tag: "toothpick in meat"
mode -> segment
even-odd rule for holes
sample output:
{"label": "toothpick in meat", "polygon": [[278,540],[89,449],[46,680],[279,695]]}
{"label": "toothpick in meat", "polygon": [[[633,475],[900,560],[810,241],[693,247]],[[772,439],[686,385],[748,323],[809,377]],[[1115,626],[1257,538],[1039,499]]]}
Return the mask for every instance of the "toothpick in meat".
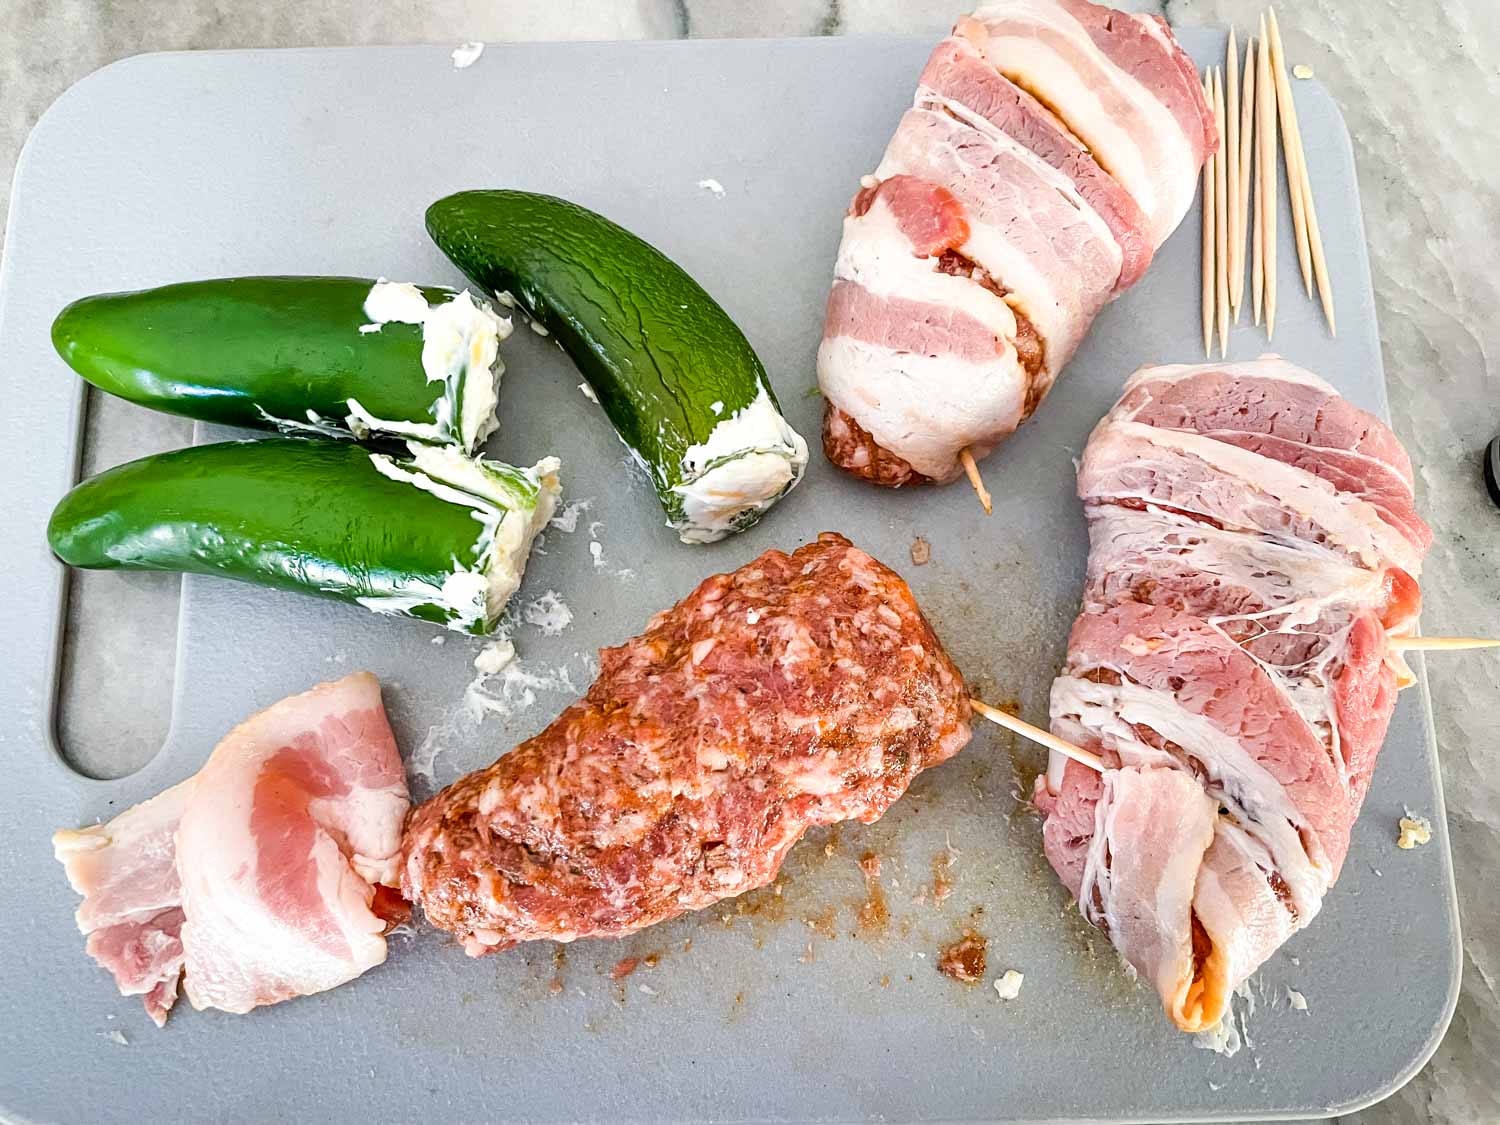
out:
{"label": "toothpick in meat", "polygon": [[996,724],[1065,756],[1095,771],[1104,772],[1106,767],[1101,757],[977,699],[971,699],[971,704],[976,713]]}
{"label": "toothpick in meat", "polygon": [[966,447],[960,451],[959,458],[966,475],[987,516],[992,514],[992,498],[985,486],[978,470],[977,464],[970,450]]}
{"label": "toothpick in meat", "polygon": [[1453,651],[1483,649],[1500,647],[1500,639],[1459,637],[1404,636],[1388,638],[1389,647],[1398,652],[1421,651]]}

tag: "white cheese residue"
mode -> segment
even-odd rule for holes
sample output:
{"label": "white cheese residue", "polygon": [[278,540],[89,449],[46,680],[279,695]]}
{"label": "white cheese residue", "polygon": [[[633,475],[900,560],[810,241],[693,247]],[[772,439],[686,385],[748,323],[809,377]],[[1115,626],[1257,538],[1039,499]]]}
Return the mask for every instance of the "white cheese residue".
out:
{"label": "white cheese residue", "polygon": [[453,50],[450,55],[454,69],[466,69],[479,59],[485,48],[485,43],[478,41],[470,41],[462,44]]}
{"label": "white cheese residue", "polygon": [[473,663],[477,670],[487,676],[498,674],[504,668],[515,658],[515,646],[510,640],[502,638],[486,644],[475,657]]}
{"label": "white cheese residue", "polygon": [[711,193],[717,198],[724,198],[726,193],[723,185],[716,178],[706,178],[698,180],[696,186]]}
{"label": "white cheese residue", "polygon": [[465,690],[463,715],[472,723],[481,723],[488,713],[506,717],[536,704],[539,691],[575,695],[578,691],[566,664],[551,668],[543,666],[537,671],[535,666],[514,658],[492,673],[480,669]]}
{"label": "white cheese residue", "polygon": [[807,442],[788,425],[763,385],[754,401],[717,423],[706,441],[689,447],[681,463],[682,482],[672,489],[682,500],[682,519],[671,521],[684,543],[716,542],[731,532],[746,527],[800,480],[808,458]]}
{"label": "white cheese residue", "polygon": [[1234,988],[1234,995],[1244,1002],[1237,1012],[1232,997],[1219,1023],[1194,1035],[1194,1045],[1198,1048],[1212,1051],[1225,1057],[1234,1057],[1243,1046],[1254,1050],[1254,1043],[1249,1034],[1248,1021],[1255,1011],[1255,1002],[1247,981]]}
{"label": "white cheese residue", "polygon": [[317,412],[309,408],[306,412],[306,421],[279,418],[266,411],[263,407],[256,405],[255,409],[263,421],[283,434],[292,435],[313,435],[345,440],[351,436],[351,430],[322,418]]}
{"label": "white cheese residue", "polygon": [[529,624],[536,626],[544,635],[552,636],[558,635],[570,625],[573,619],[573,613],[555,590],[548,590],[544,594],[528,603],[524,612],[524,620]]}
{"label": "white cheese residue", "polygon": [[1300,991],[1287,987],[1287,995],[1289,1003],[1292,1009],[1304,1012],[1308,1010],[1308,1005],[1305,997]]}
{"label": "white cheese residue", "polygon": [[568,502],[560,513],[551,519],[548,526],[569,534],[576,532],[580,515],[592,507],[593,497]]}
{"label": "white cheese residue", "polygon": [[441,391],[432,406],[433,422],[379,419],[370,413],[355,399],[349,399],[349,426],[358,436],[362,430],[392,433],[419,440],[457,444],[472,453],[495,430],[498,384],[505,367],[498,357],[498,344],[510,336],[514,327],[509,319],[497,315],[485,301],[478,301],[466,290],[452,294],[430,306],[418,286],[381,279],[371,288],[362,309],[371,322],[358,329],[362,333],[378,332],[387,322],[422,326],[422,366],[428,382],[441,384]]}
{"label": "white cheese residue", "polygon": [[1014,1000],[1019,996],[1025,975],[1011,968],[994,981],[993,985],[1001,1000]]}

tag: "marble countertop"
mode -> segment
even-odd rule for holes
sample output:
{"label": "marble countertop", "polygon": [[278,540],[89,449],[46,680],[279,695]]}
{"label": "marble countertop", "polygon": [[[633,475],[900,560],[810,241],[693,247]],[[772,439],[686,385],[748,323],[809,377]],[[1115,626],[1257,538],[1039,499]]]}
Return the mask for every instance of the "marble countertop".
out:
{"label": "marble countertop", "polygon": [[[1500,165],[1492,119],[1500,113],[1500,5],[1491,0],[1450,0],[1425,5],[1420,19],[1403,0],[1290,0],[1280,14],[1289,60],[1309,64],[1340,102],[1354,139],[1395,428],[1419,469],[1419,504],[1438,534],[1423,576],[1426,632],[1500,636],[1500,514],[1486,495],[1480,468],[1484,444],[1500,430],[1500,383],[1487,364],[1500,350],[1500,277],[1491,264],[1500,236]],[[154,50],[421,42],[799,35],[880,32],[943,33],[961,6],[947,0],[436,0],[421,4],[371,4],[361,0],[243,4],[222,0],[165,0],[139,5],[90,0],[49,0],[13,6],[0,29],[0,208],[8,204],[10,172],[25,135],[45,107],[75,80],[117,58]],[[1394,1097],[1344,1121],[1469,1123],[1500,1121],[1500,913],[1493,900],[1500,854],[1500,757],[1492,741],[1500,692],[1500,658],[1452,655],[1433,658],[1430,678],[1463,922],[1464,980],[1457,1013],[1442,1045],[1424,1071]],[[65,682],[108,683],[140,712],[133,738],[148,755],[160,741],[166,708],[145,705],[161,678],[135,658],[154,638],[143,635],[109,647],[81,645],[64,673]],[[117,428],[108,402],[92,405],[86,470],[184,443],[185,423],[160,417]],[[1181,24],[1254,26],[1259,0],[1115,0],[1123,7],[1156,11]],[[89,599],[114,601],[110,618],[173,595],[175,579],[165,577],[105,590],[80,584],[70,625],[74,636],[89,627]],[[63,731],[87,767],[89,730]]]}

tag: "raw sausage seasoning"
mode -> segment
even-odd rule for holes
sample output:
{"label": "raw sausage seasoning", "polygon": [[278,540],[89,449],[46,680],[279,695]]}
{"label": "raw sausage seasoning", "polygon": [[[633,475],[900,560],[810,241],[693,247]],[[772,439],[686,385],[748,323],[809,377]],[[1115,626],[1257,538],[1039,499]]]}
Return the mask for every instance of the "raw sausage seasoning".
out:
{"label": "raw sausage seasoning", "polygon": [[710,577],[677,606],[653,618],[642,635],[601,653],[601,673],[586,695],[541,732],[489,767],[464,777],[419,808],[410,820],[404,846],[403,891],[435,925],[453,931],[475,957],[528,940],[622,935],[766,884],[807,828],[853,819],[872,823],[904,792],[917,773],[954,755],[968,741],[970,708],[963,682],[900,577],[837,534],[826,533],[789,555],[772,550],[734,572]]}

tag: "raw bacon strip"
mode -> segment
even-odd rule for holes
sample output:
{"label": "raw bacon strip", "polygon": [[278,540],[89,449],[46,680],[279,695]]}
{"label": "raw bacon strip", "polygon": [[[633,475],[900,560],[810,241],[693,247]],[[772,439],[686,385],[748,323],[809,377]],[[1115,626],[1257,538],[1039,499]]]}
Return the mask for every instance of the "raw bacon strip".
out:
{"label": "raw bacon strip", "polygon": [[1197,170],[1218,145],[1218,136],[1194,69],[1160,17],[1128,14],[1082,0],[1004,0],[983,6],[956,28],[1001,75],[1035,95],[1087,146],[1097,161],[1130,193],[1147,217],[1153,243],[1159,246],[1176,227],[1192,202]]}
{"label": "raw bacon strip", "polygon": [[1162,23],[1073,0],[1006,0],[965,18],[928,59],[912,105],[847,217],[818,359],[819,382],[826,400],[824,447],[831,461],[853,474],[886,486],[956,479],[963,450],[981,458],[1033,413],[1104,304],[1139,278],[1192,199],[1198,167],[1218,142],[1193,71]]}
{"label": "raw bacon strip", "polygon": [[1072,180],[981,118],[974,119],[982,128],[947,112],[923,107],[920,103],[904,116],[875,174],[879,178],[905,173],[944,185],[961,202],[969,230],[966,240],[954,247],[979,264],[1009,290],[1009,301],[1032,321],[1046,344],[1049,366],[1057,370],[1069,359],[1094,316],[1114,291],[1123,257],[1106,224],[1078,194]]}
{"label": "raw bacon strip", "polygon": [[1431,532],[1415,511],[1412,494],[1413,476],[1408,456],[1388,428],[1348,402],[1324,381],[1279,359],[1267,357],[1252,363],[1147,368],[1133,377],[1109,418],[1204,435],[1319,476],[1341,493],[1369,502],[1380,517],[1422,553],[1430,546]]}
{"label": "raw bacon strip", "polygon": [[[825,450],[848,450],[840,464],[879,483],[902,484],[917,479],[943,479],[958,472],[957,453],[967,445],[984,451],[1017,424],[1026,405],[1028,373],[1014,341],[1022,335],[1015,310],[971,269],[953,267],[971,232],[958,199],[945,188],[911,175],[896,175],[860,193],[848,218],[827,312],[827,328],[818,359],[826,401],[840,416],[825,424]],[[883,373],[878,380],[864,377],[876,369]]]}
{"label": "raw bacon strip", "polygon": [[1284,542],[1306,541],[1335,550],[1357,566],[1376,571],[1398,569],[1410,575],[1420,568],[1421,552],[1369,502],[1342,494],[1318,474],[1213,437],[1136,422],[1107,419],[1092,433],[1078,478],[1087,503],[1119,503],[1156,506],[1192,515],[1216,525],[1259,534]]}
{"label": "raw bacon strip", "polygon": [[1070,178],[1077,193],[1106,225],[1121,251],[1122,260],[1114,288],[1120,291],[1135,283],[1150,264],[1154,248],[1143,212],[1127,191],[1097,163],[1089,152],[1044,105],[989,65],[967,39],[954,35],[938,45],[920,77],[917,105],[946,110],[971,119],[976,115]]}
{"label": "raw bacon strip", "polygon": [[143,994],[148,1013],[161,1026],[176,998],[180,975],[193,1005],[236,1012],[333,987],[383,960],[389,910],[376,885],[395,883],[401,828],[409,803],[402,766],[382,707],[378,680],[361,672],[280,702],[237,727],[218,745],[200,773],[103,825],[56,833],[53,844],[74,888],[85,897],[77,916],[91,955],[114,974],[122,994]]}
{"label": "raw bacon strip", "polygon": [[[1411,629],[1420,603],[1416,577],[1431,534],[1414,509],[1409,461],[1388,428],[1306,372],[1271,356],[1254,363],[1142,369],[1091,437],[1078,478],[1090,523],[1091,548],[1084,606],[1070,638],[1068,662],[1052,691],[1053,731],[1099,752],[1111,767],[1102,777],[1058,758],[1036,787],[1048,857],[1091,920],[1107,927],[1124,956],[1155,981],[1168,1014],[1184,1030],[1202,1030],[1223,1017],[1231,991],[1315,915],[1341,868],[1394,703],[1399,663],[1388,651],[1389,631]],[[1183,786],[1179,816],[1197,817],[1205,799],[1215,810],[1210,841],[1184,871],[1181,848],[1164,853],[1159,834],[1176,821],[1159,810],[1150,821],[1132,813],[1130,798],[1150,772],[1172,774]],[[1117,934],[1115,918],[1147,919],[1156,936]],[[1187,920],[1161,906],[1190,901]],[[1182,975],[1183,948],[1191,949],[1191,973]]]}
{"label": "raw bacon strip", "polygon": [[176,998],[182,964],[180,889],[174,858],[174,836],[194,783],[192,778],[120,814],[108,823],[53,834],[55,856],[63,865],[72,888],[84,898],[75,915],[89,955],[112,974],[122,995],[143,995],[147,1013],[161,1027]]}
{"label": "raw bacon strip", "polygon": [[460,780],[414,811],[405,840],[404,891],[435,925],[453,931],[475,957],[529,940],[621,935],[764,885],[808,828],[850,819],[871,823],[902,795],[917,773],[958,753],[970,737],[968,692],[902,579],[838,535],[827,533],[790,555],[771,550],[734,572],[709,578],[678,605],[654,617],[641,636],[601,653],[601,674],[586,694],[543,731],[487,767]]}
{"label": "raw bacon strip", "polygon": [[395,883],[402,825],[409,803],[404,770],[381,703],[379,682],[365,672],[285,700],[237,727],[221,742],[197,778],[197,786],[177,831],[178,867],[183,886],[185,991],[195,1008],[215,1007],[232,1013],[336,987],[386,959],[385,921],[370,910],[376,883]]}

